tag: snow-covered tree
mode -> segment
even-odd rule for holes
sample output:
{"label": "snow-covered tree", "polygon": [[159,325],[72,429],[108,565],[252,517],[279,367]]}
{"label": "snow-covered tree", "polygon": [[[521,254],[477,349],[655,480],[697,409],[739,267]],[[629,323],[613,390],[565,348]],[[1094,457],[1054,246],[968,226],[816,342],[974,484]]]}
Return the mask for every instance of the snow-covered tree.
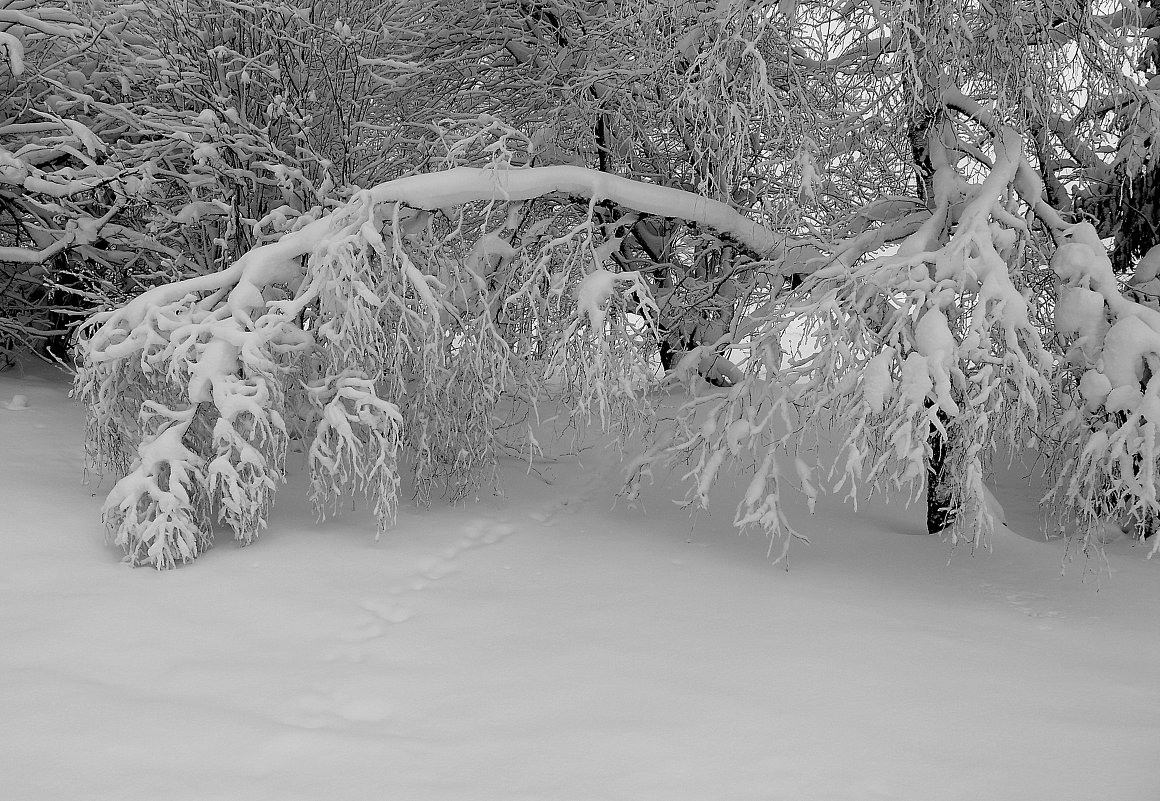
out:
{"label": "snow-covered tree", "polygon": [[[264,235],[219,252],[195,276],[158,286],[94,318],[82,341],[78,391],[88,406],[92,460],[119,477],[105,508],[107,524],[132,561],[164,567],[193,558],[210,543],[215,520],[247,542],[263,527],[291,442],[302,442],[320,515],[347,491],[367,492],[384,527],[408,473],[421,500],[440,487],[453,498],[491,480],[503,448],[536,449],[529,421],[546,395],[559,391],[578,422],[617,431],[644,422],[653,436],[629,464],[626,493],[655,471],[680,466],[694,503],[707,504],[718,477],[734,470],[749,482],[733,520],[787,548],[796,535],[779,499],[786,481],[809,496],[929,492],[954,541],[982,542],[991,524],[983,484],[993,458],[1031,445],[1047,453],[1059,522],[1076,519],[1084,548],[1105,518],[1147,531],[1158,512],[1154,408],[1160,388],[1160,317],[1144,303],[1160,257],[1143,257],[1126,292],[1112,259],[1134,259],[1091,200],[1113,175],[1126,192],[1155,166],[1155,90],[1146,57],[1157,31],[1154,7],[915,0],[871,3],[531,3],[472,6],[449,1],[359,8],[357,31],[330,7],[263,6],[261,11],[334,31],[339,43],[308,51],[329,80],[328,96],[286,89],[292,121],[264,147],[288,161],[230,167],[223,138],[196,139],[206,162],[257,186],[292,162],[298,195],[269,229],[241,196],[225,206]],[[656,420],[650,393],[659,372],[688,389],[681,411]],[[208,124],[230,118],[218,95],[185,94],[183,111]],[[340,179],[379,184],[346,197],[318,190],[322,166],[341,163]],[[291,72],[259,48],[248,57],[270,87]],[[316,114],[316,105],[357,103],[356,124]],[[814,346],[802,354],[783,350],[788,334],[804,331]],[[378,68],[363,105],[352,82],[369,66]],[[359,41],[353,63],[341,43]]]}
{"label": "snow-covered tree", "polygon": [[[104,53],[106,32],[88,22],[67,4],[33,4],[9,0],[0,3],[0,176],[0,367],[19,348],[31,346],[45,337],[64,332],[63,310],[92,307],[93,295],[116,296],[115,288],[74,280],[89,262],[124,267],[133,238],[118,224],[127,206],[111,187],[123,174],[118,164],[107,161],[105,143],[93,129],[93,118],[70,104],[69,95],[87,90],[97,92],[114,74]],[[108,23],[113,31],[121,21],[114,16]]]}
{"label": "snow-covered tree", "polygon": [[47,334],[63,334],[63,311],[113,305],[152,285],[218,269],[254,246],[278,237],[300,213],[349,194],[349,183],[375,183],[380,164],[361,157],[366,109],[382,105],[412,68],[402,61],[378,60],[371,34],[348,26],[335,3],[317,7],[280,2],[238,4],[214,0],[161,0],[146,7],[114,0],[83,0],[31,6],[14,0],[0,6],[7,57],[0,146],[3,150],[4,251],[0,256],[5,284],[0,345],[30,345]]}

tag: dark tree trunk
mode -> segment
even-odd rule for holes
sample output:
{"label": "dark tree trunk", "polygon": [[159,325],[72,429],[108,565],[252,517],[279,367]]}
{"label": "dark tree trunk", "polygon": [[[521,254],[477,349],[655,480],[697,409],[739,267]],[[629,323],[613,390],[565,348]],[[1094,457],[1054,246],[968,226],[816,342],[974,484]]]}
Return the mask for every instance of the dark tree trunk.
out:
{"label": "dark tree trunk", "polygon": [[[927,528],[929,534],[935,534],[945,529],[953,522],[957,511],[951,505],[951,499],[946,478],[947,458],[950,448],[948,438],[933,423],[929,430],[928,439],[931,446],[931,451],[927,466],[927,486],[926,490],[927,510]],[[946,430],[950,420],[949,416],[940,409],[937,413],[939,421]]]}

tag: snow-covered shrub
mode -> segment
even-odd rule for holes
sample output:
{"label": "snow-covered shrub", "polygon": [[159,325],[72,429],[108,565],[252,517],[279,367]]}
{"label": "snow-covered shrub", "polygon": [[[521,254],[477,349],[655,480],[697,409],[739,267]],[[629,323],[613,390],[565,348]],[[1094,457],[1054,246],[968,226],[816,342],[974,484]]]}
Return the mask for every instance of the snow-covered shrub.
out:
{"label": "snow-covered shrub", "polygon": [[[280,4],[244,7],[220,2],[157,2],[145,7],[101,0],[38,4],[0,1],[0,204],[0,350],[16,346],[31,349],[47,336],[63,338],[85,312],[119,303],[147,286],[215,268],[217,261],[235,257],[266,235],[278,235],[277,217],[291,216],[319,202],[320,159],[305,142],[296,142],[289,113],[271,101],[286,82],[268,54],[291,58],[297,41],[299,54],[324,50],[325,40],[306,22],[274,28],[268,20]],[[261,41],[252,34],[263,28],[280,32]],[[252,86],[240,87],[246,70],[254,71]]]}
{"label": "snow-covered shrub", "polygon": [[48,337],[64,337],[73,315],[115,292],[114,282],[90,267],[103,255],[107,262],[120,263],[116,247],[105,247],[105,241],[124,244],[118,225],[123,208],[111,188],[123,174],[118,165],[103,163],[105,143],[87,109],[74,108],[67,97],[86,88],[96,95],[112,69],[111,38],[84,18],[83,9],[64,5],[24,3],[0,0],[0,217],[0,368],[16,351],[39,349]]}
{"label": "snow-covered shrub", "polygon": [[158,0],[145,5],[107,0],[36,4],[0,0],[0,219],[0,349],[32,345],[96,308],[109,308],[150,286],[220,269],[257,244],[277,240],[304,212],[348,198],[352,182],[368,185],[406,170],[414,154],[407,149],[391,149],[366,118],[406,90],[402,79],[419,69],[402,59],[381,58],[396,46],[377,26],[383,21],[356,8],[269,0],[241,4],[215,0]]}

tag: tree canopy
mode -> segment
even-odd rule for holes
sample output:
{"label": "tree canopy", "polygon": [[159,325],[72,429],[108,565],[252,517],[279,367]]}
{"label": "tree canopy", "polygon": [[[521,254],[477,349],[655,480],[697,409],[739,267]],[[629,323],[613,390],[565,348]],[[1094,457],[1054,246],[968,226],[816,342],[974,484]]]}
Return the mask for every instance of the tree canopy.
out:
{"label": "tree canopy", "polygon": [[[332,512],[341,493],[366,492],[386,528],[405,480],[422,501],[440,492],[455,498],[492,481],[503,453],[536,454],[535,422],[548,401],[569,410],[571,424],[646,443],[627,457],[626,494],[657,470],[678,467],[698,505],[726,470],[748,483],[733,522],[765,532],[783,551],[797,535],[779,500],[785,481],[815,497],[927,492],[955,541],[982,542],[991,525],[983,482],[995,458],[1029,449],[1041,454],[1057,517],[1087,550],[1105,519],[1149,535],[1157,515],[1160,332],[1156,174],[1160,104],[1160,8],[1148,3],[987,0],[541,2],[213,0],[0,2],[4,118],[0,125],[0,345],[13,351],[67,328],[67,312],[92,313],[77,342],[77,392],[88,408],[91,463],[118,478],[105,506],[106,524],[131,561],[163,567],[192,559],[212,542],[215,520],[249,542],[264,525],[290,449],[302,443],[318,513]],[[681,387],[679,410],[657,414],[657,387]]]}

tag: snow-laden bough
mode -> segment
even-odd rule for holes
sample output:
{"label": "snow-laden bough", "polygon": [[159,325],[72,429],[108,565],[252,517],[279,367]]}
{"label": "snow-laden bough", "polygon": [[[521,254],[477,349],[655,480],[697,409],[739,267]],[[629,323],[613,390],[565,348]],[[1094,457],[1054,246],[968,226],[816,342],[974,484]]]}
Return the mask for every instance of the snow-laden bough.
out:
{"label": "snow-laden bough", "polygon": [[[104,506],[106,525],[131,562],[163,568],[191,560],[211,544],[214,521],[228,526],[240,542],[250,542],[266,524],[276,488],[284,480],[290,443],[301,439],[318,516],[337,510],[337,498],[352,491],[369,496],[382,531],[393,520],[400,484],[400,459],[409,460],[421,500],[438,484],[456,498],[493,476],[498,451],[497,418],[505,404],[534,404],[546,383],[564,376],[576,391],[573,400],[583,414],[596,414],[603,425],[639,399],[651,370],[630,340],[641,326],[655,328],[656,306],[639,274],[609,271],[606,245],[593,222],[597,201],[608,201],[629,214],[685,219],[761,257],[780,247],[774,234],[725,205],[696,195],[571,166],[520,169],[466,168],[403,178],[363,191],[326,216],[302,216],[293,230],[221,270],[150,289],[118,308],[94,315],[81,338],[77,393],[88,406],[88,447],[92,465],[119,478]],[[554,208],[526,203],[539,198],[558,198]]]}

